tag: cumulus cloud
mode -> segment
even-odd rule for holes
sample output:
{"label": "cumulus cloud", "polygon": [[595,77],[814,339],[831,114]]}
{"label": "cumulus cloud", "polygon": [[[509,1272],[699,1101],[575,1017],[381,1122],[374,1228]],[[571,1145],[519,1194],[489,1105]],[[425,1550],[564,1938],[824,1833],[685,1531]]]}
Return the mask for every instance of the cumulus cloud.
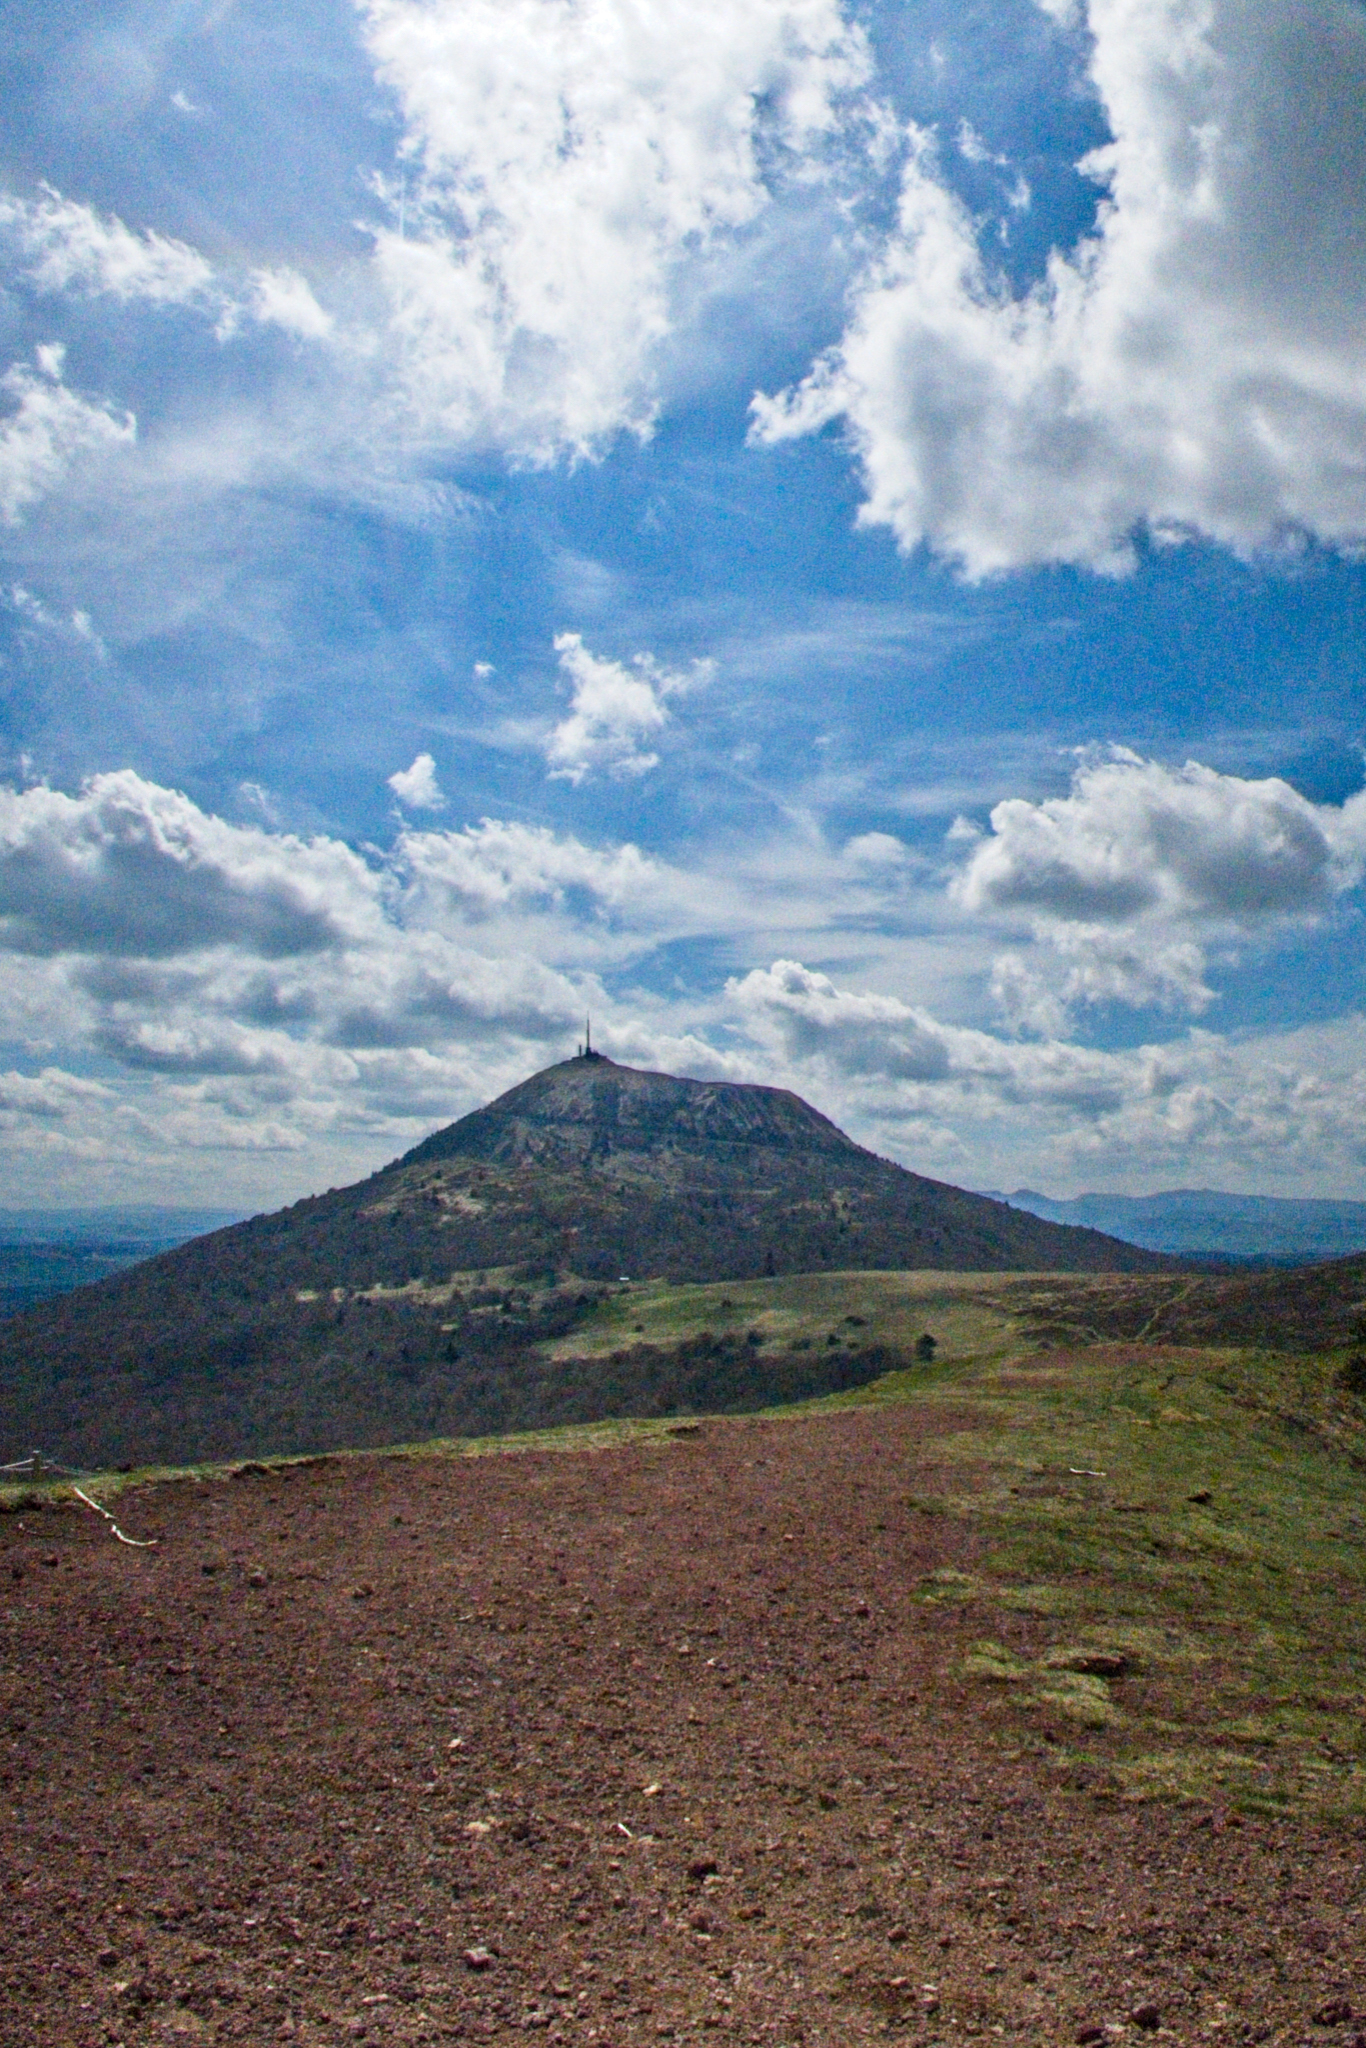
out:
{"label": "cumulus cloud", "polygon": [[[599,1015],[606,1006],[592,972],[555,966],[544,922],[558,917],[561,953],[578,955],[572,932],[598,915],[592,882],[609,878],[612,862],[544,835],[539,854],[505,827],[500,853],[491,851],[496,831],[401,833],[389,853],[365,859],[337,840],[227,824],[180,795],[127,772],[93,778],[74,796],[40,785],[0,793],[0,1033],[10,1040],[105,1059],[120,1077],[80,1132],[70,1117],[55,1137],[53,1119],[66,1101],[22,1074],[11,1093],[16,1157],[101,1160],[115,1176],[133,1157],[155,1179],[157,1161],[204,1152],[299,1156],[322,1148],[360,1171],[377,1145],[382,1156],[568,1045],[587,999]],[[507,913],[497,931],[480,931],[501,889]],[[619,889],[632,860],[617,850]]]}
{"label": "cumulus cloud", "polygon": [[770,201],[771,165],[784,153],[813,157],[838,124],[842,102],[869,76],[865,38],[844,19],[837,0],[660,0],[648,8],[601,0],[357,0],[377,75],[399,101],[405,124],[406,175],[394,193],[395,225],[377,235],[375,252],[410,402],[420,419],[445,436],[486,438],[535,461],[593,450],[619,430],[647,434],[654,418],[653,357],[672,323],[677,276],[711,241],[746,228]]}
{"label": "cumulus cloud", "polygon": [[792,960],[782,960],[730,983],[729,992],[737,1009],[760,1027],[776,1031],[788,1056],[801,1060],[818,1054],[841,1073],[926,1082],[943,1081],[950,1071],[950,1055],[944,1030],[923,1012],[893,997],[839,991],[828,977]]}
{"label": "cumulus cloud", "polygon": [[618,777],[643,775],[658,764],[659,754],[645,750],[665,729],[671,716],[664,700],[710,674],[709,665],[696,662],[690,675],[666,670],[647,654],[637,655],[631,667],[591,654],[578,634],[562,633],[554,641],[562,672],[572,689],[571,712],[548,734],[544,748],[552,779],[564,779],[577,786],[597,770]]}
{"label": "cumulus cloud", "polygon": [[1215,999],[1206,979],[1206,946],[1215,935],[1228,944],[1287,936],[1325,913],[1360,882],[1366,867],[1366,792],[1335,805],[1314,804],[1280,778],[1246,779],[1190,761],[1178,770],[1115,747],[1083,758],[1066,798],[1008,799],[992,809],[989,834],[958,837],[972,850],[950,886],[951,896],[968,912],[997,921],[1027,921],[1044,954],[1003,953],[996,961],[992,985],[999,1006],[1015,1028],[1059,1031],[1073,1005],[1113,1002],[1200,1012]]}
{"label": "cumulus cloud", "polygon": [[[135,1159],[141,1186],[165,1162],[215,1152],[241,1157],[235,1188],[255,1187],[253,1158],[328,1158],[330,1177],[359,1170],[570,1047],[587,1004],[604,1045],[630,1059],[740,1077],[762,1075],[767,1055],[757,1044],[711,1047],[695,1027],[730,1014],[718,992],[685,1007],[641,989],[633,976],[656,950],[683,937],[730,944],[748,925],[809,920],[816,903],[810,862],[757,864],[750,874],[676,867],[626,842],[603,846],[516,821],[490,819],[456,829],[403,828],[388,849],[361,854],[331,838],[225,823],[180,794],[126,771],[93,778],[73,795],[40,784],[0,794],[0,1035],[29,1047],[37,1064],[98,1056],[116,1077],[80,1131],[70,1117],[56,1130],[48,1098],[30,1088],[12,1148],[55,1172],[66,1157],[88,1170],[100,1159],[116,1177]],[[871,835],[826,858],[826,873],[865,904],[879,888],[903,889],[906,865],[891,835]],[[902,1060],[928,1056],[901,1030]]]}
{"label": "cumulus cloud", "polygon": [[1132,534],[1144,524],[1161,540],[1198,531],[1243,552],[1278,543],[1296,529],[1351,548],[1366,539],[1366,342],[1358,313],[1366,290],[1366,16],[1349,0],[1306,0],[1270,9],[1256,0],[1210,0],[1196,11],[1173,0],[1089,0],[1090,72],[1113,138],[1081,166],[1103,192],[1095,229],[1072,252],[1054,251],[1043,280],[1019,297],[984,259],[975,222],[943,182],[930,135],[912,131],[896,228],[856,292],[845,336],[798,387],[754,401],[754,437],[774,443],[844,419],[862,460],[867,490],[862,521],[890,526],[906,549],[925,542],[975,575],[1057,560],[1118,572],[1132,561]]}
{"label": "cumulus cloud", "polygon": [[291,1124],[317,1096],[367,1102],[379,1061],[385,1089],[401,1097],[392,1057],[435,1060],[442,1073],[467,1072],[473,1055],[525,1065],[525,1048],[567,1039],[586,999],[601,995],[593,975],[554,964],[592,951],[580,935],[612,922],[628,903],[638,924],[659,923],[682,879],[627,845],[602,852],[546,831],[493,821],[457,832],[402,831],[388,853],[366,859],[336,840],[225,823],[176,792],[125,771],[93,778],[74,796],[41,785],[0,791],[0,949],[8,956],[2,1021],[8,1036],[84,1042],[132,1073],[246,1086],[253,1115]]}
{"label": "cumulus cloud", "polygon": [[299,956],[337,947],[376,926],[380,883],[362,859],[335,840],[305,840],[212,819],[180,793],[160,788],[128,770],[93,777],[75,798],[41,784],[19,792],[0,787],[0,942],[11,950],[44,954],[75,952],[159,958],[228,943],[268,957]]}
{"label": "cumulus cloud", "polygon": [[438,810],[444,807],[446,800],[437,779],[434,757],[429,753],[419,753],[408,769],[397,771],[387,779],[387,784],[404,806],[414,809]]}
{"label": "cumulus cloud", "polygon": [[1117,924],[1150,913],[1247,921],[1314,912],[1360,881],[1366,859],[1366,791],[1337,806],[1313,804],[1280,778],[1249,780],[1190,761],[1178,770],[1115,748],[1104,758],[1087,759],[1077,770],[1069,796],[1043,800],[1007,799],[991,811],[991,835],[978,842],[954,889],[959,901],[972,910],[1028,910],[1067,920]]}
{"label": "cumulus cloud", "polygon": [[131,414],[122,415],[69,389],[63,378],[64,350],[55,344],[38,347],[33,364],[18,362],[0,377],[0,392],[9,408],[0,418],[0,518],[12,526],[24,510],[58,486],[74,464],[131,444],[136,439],[136,424]]}

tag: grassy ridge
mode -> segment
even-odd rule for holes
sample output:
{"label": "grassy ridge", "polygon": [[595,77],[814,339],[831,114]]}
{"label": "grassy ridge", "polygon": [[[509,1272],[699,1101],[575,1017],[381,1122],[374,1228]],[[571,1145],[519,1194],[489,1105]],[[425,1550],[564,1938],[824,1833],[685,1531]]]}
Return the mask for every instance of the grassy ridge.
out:
{"label": "grassy ridge", "polygon": [[859,1398],[951,1406],[955,1426],[920,1479],[925,1511],[951,1517],[961,1530],[965,1565],[924,1588],[925,1599],[968,1606],[981,1634],[967,1670],[980,1682],[982,1705],[1022,1746],[1047,1746],[1063,1767],[1083,1756],[1117,1796],[1203,1797],[1246,1807],[1366,1810],[1366,1639],[1360,1617],[1366,1574],[1366,1413],[1341,1384],[1342,1356],[1292,1357],[1246,1350],[1125,1346],[936,1369],[929,1378],[895,1374]]}

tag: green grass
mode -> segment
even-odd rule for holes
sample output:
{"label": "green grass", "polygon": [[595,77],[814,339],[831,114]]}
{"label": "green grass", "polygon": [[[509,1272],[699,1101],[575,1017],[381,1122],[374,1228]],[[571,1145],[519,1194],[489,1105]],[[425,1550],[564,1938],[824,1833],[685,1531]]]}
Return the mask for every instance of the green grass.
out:
{"label": "green grass", "polygon": [[[947,1470],[949,1510],[978,1544],[972,1573],[937,1572],[922,1596],[968,1608],[981,1637],[963,1669],[983,1687],[984,1709],[1020,1718],[1022,1740],[1049,1729],[1060,1761],[1073,1760],[1078,1729],[1120,1796],[1203,1797],[1256,1806],[1366,1811],[1366,1639],[1360,1618],[1366,1570],[1362,1472],[1366,1467],[1366,1419],[1337,1386],[1340,1358],[1110,1346],[1061,1360],[1017,1355],[940,1372],[918,1387],[881,1382],[862,1397],[951,1404],[955,1426],[935,1452]],[[1116,1678],[1073,1669],[1088,1649],[1123,1653],[1127,1668]]]}
{"label": "green grass", "polygon": [[824,1273],[676,1287],[661,1281],[632,1284],[599,1305],[571,1334],[541,1349],[547,1359],[602,1355],[632,1343],[675,1344],[709,1330],[718,1336],[758,1329],[767,1342],[782,1345],[804,1340],[815,1345],[836,1334],[842,1341],[881,1343],[909,1351],[923,1332],[935,1336],[937,1361],[964,1363],[1020,1346],[1018,1319],[990,1298],[1002,1275],[920,1271]]}

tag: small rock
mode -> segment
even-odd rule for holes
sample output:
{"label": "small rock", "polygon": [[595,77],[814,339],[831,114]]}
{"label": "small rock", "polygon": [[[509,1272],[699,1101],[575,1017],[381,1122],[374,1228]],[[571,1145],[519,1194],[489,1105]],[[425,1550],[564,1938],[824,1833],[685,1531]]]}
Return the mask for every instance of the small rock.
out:
{"label": "small rock", "polygon": [[887,1932],[887,1939],[890,1945],[898,1945],[905,1942],[908,1937],[908,1930],[904,1925],[896,1924]]}
{"label": "small rock", "polygon": [[1201,1488],[1189,1494],[1186,1498],[1190,1504],[1205,1505],[1210,1503],[1213,1497],[1211,1489]]}
{"label": "small rock", "polygon": [[111,1968],[118,1962],[118,1951],[112,1947],[106,1946],[98,1950],[96,1959],[100,1966],[106,1968]]}
{"label": "small rock", "polygon": [[1313,2011],[1311,2018],[1316,2025],[1331,2026],[1341,2024],[1352,2020],[1354,2016],[1352,2006],[1347,1999],[1339,1997],[1327,2000]]}
{"label": "small rock", "polygon": [[366,1581],[351,1588],[351,1597],[355,1600],[364,1600],[373,1597],[374,1587]]}
{"label": "small rock", "polygon": [[1136,2006],[1129,2014],[1130,2023],[1141,2030],[1150,2031],[1156,2030],[1160,2024],[1160,2009],[1154,2001],[1145,2001]]}
{"label": "small rock", "polygon": [[46,1567],[56,1567],[59,1563],[59,1556],[55,1553],[48,1553],[43,1556],[41,1562]]}
{"label": "small rock", "polygon": [[1044,1661],[1048,1667],[1085,1675],[1109,1678],[1121,1676],[1128,1668],[1128,1659],[1123,1653],[1095,1648],[1079,1648],[1050,1653]]}
{"label": "small rock", "polygon": [[493,1954],[486,1946],[475,1945],[464,1950],[464,1960],[470,1971],[483,1972],[492,1967],[494,1960]]}
{"label": "small rock", "polygon": [[694,1857],[687,1866],[687,1876],[695,1882],[701,1882],[707,1877],[718,1873],[719,1865],[713,1857]]}
{"label": "small rock", "polygon": [[1106,2038],[1105,2029],[1102,2025],[1092,2023],[1084,2025],[1077,2029],[1074,2038],[1080,2048],[1090,2048],[1090,2044],[1103,2042]]}

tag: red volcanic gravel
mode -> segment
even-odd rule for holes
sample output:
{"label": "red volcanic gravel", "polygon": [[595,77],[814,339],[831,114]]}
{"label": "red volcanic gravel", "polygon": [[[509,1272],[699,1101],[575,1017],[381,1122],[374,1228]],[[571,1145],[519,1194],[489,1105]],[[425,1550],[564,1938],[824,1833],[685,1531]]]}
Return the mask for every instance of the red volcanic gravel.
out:
{"label": "red volcanic gravel", "polygon": [[1107,1789],[1102,1734],[1069,1736],[1062,1766],[958,1671],[983,1616],[926,1597],[930,1572],[973,1565],[971,1523],[918,1507],[945,1479],[933,1434],[953,1418],[893,1407],[781,1423],[735,1420],[608,1450],[447,1459],[351,1458],[138,1489],[120,1497],[120,1524],[158,1547],[131,1550],[84,1508],[0,1516],[0,2042],[11,2048],[186,2042],[464,2042],[845,2044],[879,2038],[1352,2042],[1366,2005],[1358,1829],[1120,1802]]}

